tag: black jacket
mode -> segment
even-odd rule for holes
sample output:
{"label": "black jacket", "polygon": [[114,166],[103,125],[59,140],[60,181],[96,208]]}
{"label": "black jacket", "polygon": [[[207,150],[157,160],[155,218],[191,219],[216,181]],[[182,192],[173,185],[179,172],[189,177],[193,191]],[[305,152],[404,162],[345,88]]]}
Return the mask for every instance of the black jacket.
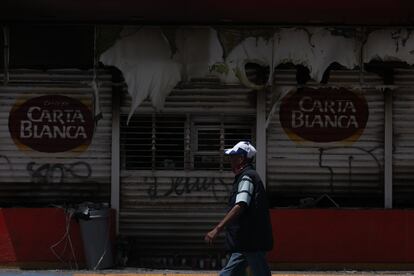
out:
{"label": "black jacket", "polygon": [[238,190],[239,183],[245,175],[249,176],[252,180],[254,187],[249,206],[242,212],[240,216],[229,224],[226,228],[226,246],[228,250],[232,252],[249,251],[270,251],[273,247],[272,230],[269,213],[269,208],[267,199],[263,184],[259,176],[252,165],[247,165],[239,174],[235,176],[235,180],[233,184],[233,190],[228,205],[229,211],[234,207]]}

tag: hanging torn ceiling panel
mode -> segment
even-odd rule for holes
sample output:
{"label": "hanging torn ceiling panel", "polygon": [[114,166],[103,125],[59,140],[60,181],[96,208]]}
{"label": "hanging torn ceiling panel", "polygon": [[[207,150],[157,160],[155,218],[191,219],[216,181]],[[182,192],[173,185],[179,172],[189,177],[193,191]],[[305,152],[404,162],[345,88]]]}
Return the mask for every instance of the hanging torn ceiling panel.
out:
{"label": "hanging torn ceiling panel", "polygon": [[[414,39],[411,38],[411,29],[377,29],[329,27],[267,27],[254,29],[250,27],[240,28],[200,26],[167,27],[150,26],[138,27],[124,27],[112,47],[108,48],[100,57],[102,63],[119,68],[123,73],[132,101],[130,117],[145,99],[150,99],[156,109],[162,109],[166,96],[182,81],[189,81],[199,78],[217,78],[224,84],[243,85],[252,89],[262,89],[272,82],[274,68],[281,64],[288,63],[307,67],[313,80],[320,83],[326,70],[331,64],[336,63],[348,69],[353,69],[359,66],[362,61],[367,63],[373,60],[396,60],[413,64]],[[256,76],[260,70],[263,76]]]}

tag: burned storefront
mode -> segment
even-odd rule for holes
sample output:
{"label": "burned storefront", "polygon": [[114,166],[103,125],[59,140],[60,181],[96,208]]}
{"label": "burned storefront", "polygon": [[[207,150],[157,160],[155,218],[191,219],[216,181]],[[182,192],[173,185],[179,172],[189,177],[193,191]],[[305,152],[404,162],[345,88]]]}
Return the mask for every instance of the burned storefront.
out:
{"label": "burned storefront", "polygon": [[[276,251],[269,255],[275,266],[298,261],[284,245],[295,222],[284,229],[277,223],[285,225],[283,210],[361,210],[391,208],[410,208],[412,196],[410,166],[410,83],[413,76],[409,52],[411,40],[410,31],[406,29],[395,29],[323,27],[164,27],[148,26],[143,28],[125,27],[114,45],[101,56],[101,63],[119,68],[122,72],[127,86],[121,98],[120,111],[120,187],[119,232],[127,237],[132,259],[142,266],[173,266],[207,268],[218,268],[225,259],[221,242],[214,248],[206,248],[202,236],[223,215],[232,177],[222,150],[240,140],[251,140],[260,149],[255,164],[264,179],[275,218]],[[313,257],[311,253],[304,253],[309,262],[323,263],[341,259],[343,252],[326,259]],[[352,232],[363,225],[356,223],[331,232],[349,239],[343,231]],[[323,234],[314,234],[311,243],[327,244]],[[323,213],[311,214],[315,223],[326,220]],[[368,253],[355,262],[366,263],[373,261]],[[301,220],[309,214],[304,211],[297,219]],[[302,227],[316,227],[303,223]],[[350,217],[339,220],[343,223]]]}
{"label": "burned storefront", "polygon": [[[116,247],[117,264],[144,267],[154,267],[219,269],[226,260],[222,236],[214,247],[208,247],[203,240],[204,235],[224,214],[233,179],[229,164],[222,151],[241,140],[251,141],[258,150],[255,165],[266,186],[274,227],[275,249],[267,256],[274,267],[334,263],[338,264],[407,263],[414,259],[407,251],[398,250],[402,245],[393,239],[401,229],[410,233],[414,190],[412,173],[414,144],[412,116],[414,103],[413,38],[409,27],[294,25],[156,25],[118,24],[54,26],[50,25],[9,25],[3,27],[3,62],[0,124],[3,128],[1,145],[0,196],[3,207],[48,207],[64,209],[70,222],[75,208],[85,202],[110,206],[116,214],[113,224],[118,236]],[[76,254],[55,256],[59,248],[51,247],[63,235],[56,235],[44,249],[45,258],[73,262]],[[392,256],[385,248],[389,243],[400,253]],[[384,225],[381,235],[371,230]],[[361,250],[362,243],[370,250]],[[67,238],[69,230],[62,228]],[[38,43],[41,36],[46,42]]]}

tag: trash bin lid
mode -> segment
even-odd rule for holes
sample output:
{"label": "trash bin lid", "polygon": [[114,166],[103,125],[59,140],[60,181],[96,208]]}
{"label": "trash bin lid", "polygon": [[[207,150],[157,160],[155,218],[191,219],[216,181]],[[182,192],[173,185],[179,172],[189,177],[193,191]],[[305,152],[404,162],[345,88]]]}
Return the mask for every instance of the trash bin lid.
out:
{"label": "trash bin lid", "polygon": [[97,218],[101,218],[108,217],[109,215],[109,209],[101,209],[99,210],[89,210],[89,217],[90,219]]}

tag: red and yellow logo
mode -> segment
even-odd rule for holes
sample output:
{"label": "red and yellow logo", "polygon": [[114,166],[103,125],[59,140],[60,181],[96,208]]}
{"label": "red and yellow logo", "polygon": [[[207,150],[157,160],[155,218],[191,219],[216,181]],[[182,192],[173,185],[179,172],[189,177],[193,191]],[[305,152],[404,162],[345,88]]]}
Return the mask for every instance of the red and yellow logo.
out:
{"label": "red and yellow logo", "polygon": [[320,143],[344,141],[347,142],[352,142],[357,140],[365,129],[369,115],[369,109],[366,99],[359,93],[343,88],[321,88],[317,89],[307,88],[302,88],[290,92],[282,99],[279,112],[279,116],[282,127],[291,139],[297,141],[310,141]]}
{"label": "red and yellow logo", "polygon": [[21,148],[29,148],[35,151],[41,152],[52,153],[64,152],[80,148],[84,150],[88,147],[91,142],[94,130],[94,124],[92,112],[88,107],[78,100],[66,96],[58,95],[48,95],[30,99],[21,103],[16,103],[10,112],[9,121],[9,130],[12,138],[16,144]]}

